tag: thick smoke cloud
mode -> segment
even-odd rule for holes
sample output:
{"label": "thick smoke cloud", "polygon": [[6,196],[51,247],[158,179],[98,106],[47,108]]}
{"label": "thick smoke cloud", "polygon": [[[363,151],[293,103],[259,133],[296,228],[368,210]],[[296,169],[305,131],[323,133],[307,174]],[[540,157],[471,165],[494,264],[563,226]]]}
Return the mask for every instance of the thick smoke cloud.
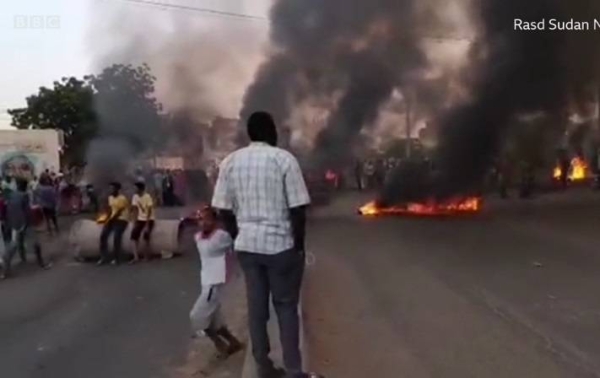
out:
{"label": "thick smoke cloud", "polygon": [[240,119],[245,120],[251,112],[261,109],[272,112],[280,126],[289,121],[293,108],[310,98],[339,96],[339,101],[331,111],[324,129],[316,141],[316,157],[321,163],[336,164],[347,162],[351,156],[352,148],[362,129],[377,120],[380,106],[390,98],[394,88],[406,86],[415,81],[419,69],[426,65],[426,58],[420,48],[415,21],[415,0],[377,0],[368,2],[360,0],[278,0],[271,11],[272,28],[271,37],[275,51],[271,59],[261,67],[254,83],[248,88]]}
{"label": "thick smoke cloud", "polygon": [[[600,17],[600,3],[592,0],[486,0],[462,2],[473,28],[466,64],[454,72],[455,76],[435,75],[424,40],[438,35],[442,41],[452,39],[452,26],[447,21],[460,6],[458,2],[401,0],[360,1],[278,0],[272,10],[272,39],[275,49],[272,58],[263,65],[253,85],[249,87],[241,114],[242,120],[255,110],[261,109],[273,112],[279,123],[289,122],[292,112],[308,99],[323,97],[337,98],[317,139],[312,156],[327,164],[347,163],[362,134],[378,121],[383,107],[397,90],[404,96],[413,92],[419,100],[417,112],[425,112],[439,127],[439,143],[435,152],[436,174],[416,181],[427,181],[427,186],[415,185],[422,196],[448,197],[469,192],[476,189],[496,159],[510,128],[524,114],[540,113],[553,119],[549,127],[562,128],[572,106],[580,106],[590,98],[590,87],[597,92],[600,39],[594,31],[584,32],[553,31],[531,32],[515,30],[514,19],[534,21],[546,19],[588,21],[593,24],[593,17]],[[410,178],[403,175],[423,168],[409,167],[386,188],[386,193],[398,193]]]}
{"label": "thick smoke cloud", "polygon": [[451,194],[469,189],[481,179],[489,167],[500,145],[504,132],[512,117],[519,112],[559,109],[564,105],[565,87],[564,72],[560,66],[561,48],[561,35],[557,33],[530,34],[513,30],[514,18],[538,20],[556,15],[558,11],[557,1],[544,1],[543,7],[539,2],[503,1],[483,1],[480,9],[484,28],[479,44],[475,48],[482,49],[481,53],[487,55],[482,64],[479,80],[475,85],[473,102],[452,110],[443,117],[440,141],[437,157],[440,167],[445,194]]}
{"label": "thick smoke cloud", "polygon": [[[470,190],[479,184],[490,167],[506,135],[509,125],[521,114],[542,112],[556,119],[566,120],[570,98],[582,98],[589,89],[589,85],[598,86],[598,55],[600,47],[593,31],[586,32],[552,31],[529,32],[514,30],[514,19],[539,21],[545,19],[593,21],[594,15],[600,16],[600,4],[594,1],[582,0],[563,1],[552,0],[521,1],[517,0],[487,0],[481,2],[478,10],[483,28],[478,42],[471,53],[485,55],[473,91],[473,101],[467,105],[453,109],[442,117],[440,144],[437,155],[441,175],[436,186],[446,196]],[[566,127],[565,122],[556,122],[555,127]]]}
{"label": "thick smoke cloud", "polygon": [[[97,104],[97,110],[102,121],[100,136],[90,147],[88,161],[101,173],[114,174],[116,170],[109,168],[119,166],[119,172],[125,172],[142,163],[146,157],[158,155],[185,157],[197,166],[206,166],[215,156],[230,152],[205,149],[202,141],[222,137],[220,131],[210,128],[216,117],[235,118],[239,113],[244,93],[263,58],[263,49],[268,29],[266,24],[254,21],[246,21],[158,7],[147,7],[117,2],[100,2],[94,5],[94,13],[104,22],[91,28],[88,36],[94,71],[99,72],[115,64],[148,65],[156,78],[153,96],[162,106],[160,128],[148,128],[148,120],[129,116],[126,124],[114,121],[117,115],[131,111],[131,102],[123,101],[118,104]],[[232,9],[223,4],[223,10],[239,11],[231,2]],[[130,139],[140,142],[132,147]],[[118,138],[105,138],[109,134]],[[220,4],[210,4],[217,9]]]}

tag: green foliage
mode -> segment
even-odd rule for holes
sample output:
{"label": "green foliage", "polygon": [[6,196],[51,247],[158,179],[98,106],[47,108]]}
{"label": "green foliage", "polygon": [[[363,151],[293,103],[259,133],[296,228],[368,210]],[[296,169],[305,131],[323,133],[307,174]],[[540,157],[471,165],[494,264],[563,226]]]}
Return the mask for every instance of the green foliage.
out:
{"label": "green foliage", "polygon": [[40,88],[38,93],[27,98],[27,108],[8,110],[12,118],[12,125],[19,129],[55,129],[63,132],[65,144],[64,151],[64,160],[71,165],[82,164],[85,156],[85,149],[89,140],[96,134],[97,125],[93,102],[93,93],[90,87],[83,81],[70,77],[54,82],[53,88]]}
{"label": "green foliage", "polygon": [[90,141],[98,136],[125,140],[138,151],[155,142],[159,134],[161,106],[153,96],[156,78],[151,73],[150,68],[146,65],[136,67],[129,65],[112,65],[97,75],[84,76],[83,81],[73,77],[54,82],[53,88],[40,88],[38,93],[27,98],[27,108],[9,110],[13,125],[19,129],[55,129],[63,132],[65,144],[63,160],[67,165],[85,165],[86,151]]}
{"label": "green foliage", "polygon": [[135,150],[139,151],[156,141],[156,137],[160,129],[161,120],[160,116],[161,106],[153,96],[156,78],[152,76],[149,66],[145,65],[136,67],[129,65],[114,65],[104,69],[98,76],[89,76],[85,78],[95,93],[95,108],[98,115],[101,136],[114,139],[126,140]]}

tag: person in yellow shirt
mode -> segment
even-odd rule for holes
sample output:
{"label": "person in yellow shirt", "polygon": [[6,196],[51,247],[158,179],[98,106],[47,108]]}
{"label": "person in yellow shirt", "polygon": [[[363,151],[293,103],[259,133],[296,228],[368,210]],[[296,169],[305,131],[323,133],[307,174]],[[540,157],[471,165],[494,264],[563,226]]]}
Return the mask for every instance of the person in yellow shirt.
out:
{"label": "person in yellow shirt", "polygon": [[[120,193],[121,189],[121,184],[117,182],[110,183],[111,189],[111,194],[108,199],[109,211],[109,216],[107,221],[104,225],[100,238],[100,247],[101,257],[97,265],[104,265],[110,261],[114,266],[119,264],[122,251],[122,244],[123,236],[127,228],[129,219],[129,204],[128,200],[124,195]],[[108,238],[114,234],[114,243],[112,261],[108,251]]]}
{"label": "person in yellow shirt", "polygon": [[143,233],[143,239],[145,244],[144,253],[144,258],[147,262],[149,259],[151,235],[154,227],[155,218],[154,201],[151,195],[146,190],[145,184],[142,182],[137,182],[135,185],[137,190],[132,199],[132,208],[134,215],[135,223],[131,235],[131,239],[134,243],[134,257],[131,263],[135,263],[139,261],[140,251],[140,239]]}

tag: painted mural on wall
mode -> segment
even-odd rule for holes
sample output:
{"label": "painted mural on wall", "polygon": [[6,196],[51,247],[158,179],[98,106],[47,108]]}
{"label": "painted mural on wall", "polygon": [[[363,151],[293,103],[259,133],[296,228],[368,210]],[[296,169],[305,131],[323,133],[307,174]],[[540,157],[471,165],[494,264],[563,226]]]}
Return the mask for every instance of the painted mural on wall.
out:
{"label": "painted mural on wall", "polygon": [[21,177],[29,180],[40,175],[45,170],[57,171],[60,169],[59,160],[59,153],[60,147],[58,135],[55,131],[49,130],[2,130],[0,133],[0,175],[4,176]]}
{"label": "painted mural on wall", "polygon": [[38,159],[34,156],[19,152],[14,152],[12,153],[8,153],[1,157],[0,158],[0,171],[3,176],[18,177],[30,180],[41,173],[36,168]]}

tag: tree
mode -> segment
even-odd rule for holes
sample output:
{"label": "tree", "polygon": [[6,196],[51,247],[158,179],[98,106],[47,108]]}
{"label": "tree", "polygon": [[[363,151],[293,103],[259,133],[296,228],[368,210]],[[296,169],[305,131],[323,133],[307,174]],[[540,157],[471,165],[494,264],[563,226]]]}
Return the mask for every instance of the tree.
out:
{"label": "tree", "polygon": [[162,107],[154,97],[154,84],[156,79],[151,73],[149,66],[145,64],[135,67],[131,65],[114,65],[104,69],[98,76],[86,76],[85,79],[94,91],[95,108],[99,125],[99,135],[105,138],[123,140],[127,141],[136,152],[140,152],[146,148],[157,143],[160,138],[160,131],[161,119],[160,114]]}
{"label": "tree", "polygon": [[54,82],[53,88],[41,87],[38,93],[27,98],[27,108],[8,110],[12,118],[12,125],[19,129],[55,129],[63,132],[64,138],[63,160],[70,165],[80,165],[84,163],[87,144],[93,138],[97,131],[96,114],[94,110],[93,95],[92,89],[86,82],[70,77]]}
{"label": "tree", "polygon": [[104,69],[100,74],[87,76],[80,80],[73,77],[54,82],[53,88],[40,88],[38,93],[27,98],[27,108],[9,110],[13,125],[19,129],[55,129],[63,132],[65,144],[63,158],[64,163],[68,165],[84,165],[87,161],[88,148],[92,140],[99,137],[114,141],[125,142],[133,151],[138,152],[160,140],[161,106],[153,96],[155,79],[147,65],[135,67],[130,65],[114,65]]}

